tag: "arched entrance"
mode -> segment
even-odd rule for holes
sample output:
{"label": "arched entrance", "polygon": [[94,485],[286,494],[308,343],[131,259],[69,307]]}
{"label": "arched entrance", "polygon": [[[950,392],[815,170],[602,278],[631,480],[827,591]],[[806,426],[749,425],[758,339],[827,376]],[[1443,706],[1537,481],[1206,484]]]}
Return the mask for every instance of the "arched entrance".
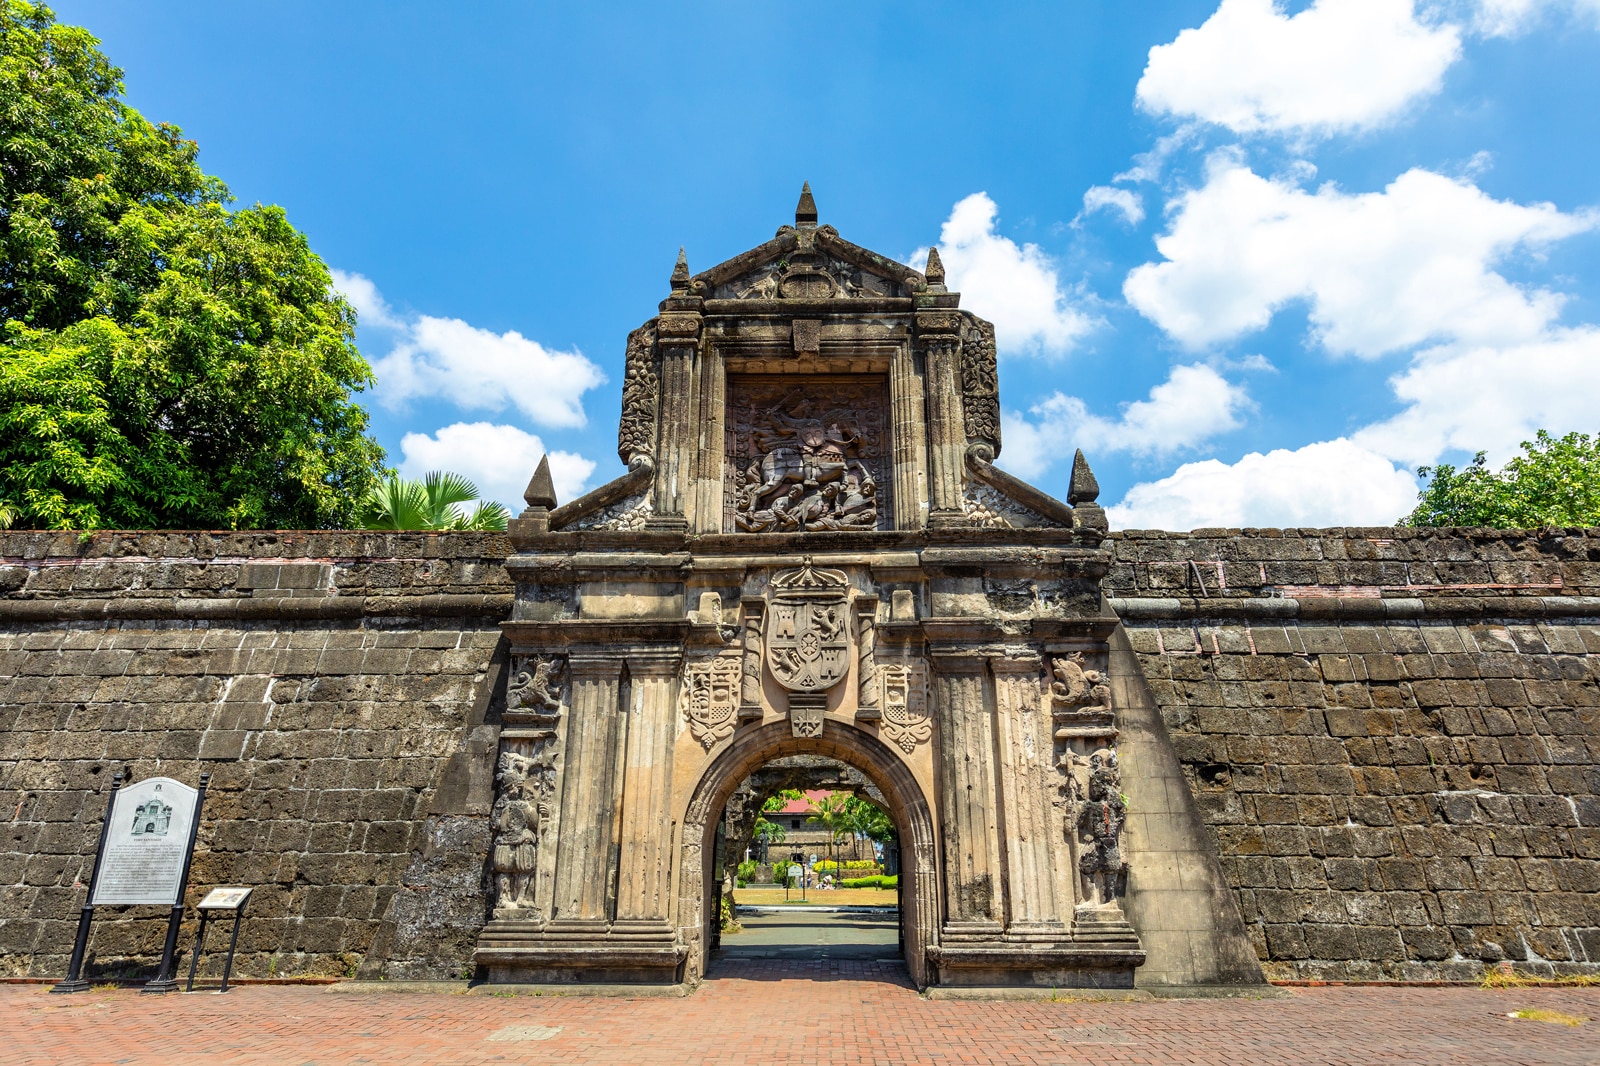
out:
{"label": "arched entrance", "polygon": [[900,837],[902,863],[901,924],[905,946],[905,960],[911,979],[919,988],[929,984],[928,949],[936,944],[940,925],[935,826],[932,810],[916,780],[900,758],[872,734],[848,724],[829,719],[821,738],[795,738],[788,722],[775,722],[740,732],[704,771],[684,813],[678,914],[681,943],[687,948],[683,980],[696,985],[704,975],[715,893],[710,892],[715,828],[726,802],[744,778],[770,760],[794,754],[822,754],[847,763],[868,776],[885,797]]}

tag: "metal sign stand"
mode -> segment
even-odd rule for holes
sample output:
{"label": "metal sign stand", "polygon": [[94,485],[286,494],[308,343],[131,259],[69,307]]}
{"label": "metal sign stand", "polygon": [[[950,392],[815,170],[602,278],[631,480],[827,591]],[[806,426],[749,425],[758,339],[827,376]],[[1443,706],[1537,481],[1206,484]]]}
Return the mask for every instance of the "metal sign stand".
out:
{"label": "metal sign stand", "polygon": [[178,887],[176,900],[171,909],[162,957],[156,975],[142,987],[142,993],[162,994],[178,990],[178,982],[175,973],[175,955],[180,928],[184,912],[184,899],[210,774],[204,771],[199,778],[198,795],[189,830],[186,855]]}
{"label": "metal sign stand", "polygon": [[199,927],[191,961],[191,967],[185,992],[193,992],[199,958],[203,950],[208,919],[213,911],[233,910],[233,927],[218,994],[227,993],[229,989],[228,983],[237,945],[241,921],[252,889],[215,889],[198,905]]}
{"label": "metal sign stand", "polygon": [[100,865],[112,819],[112,813],[118,793],[123,783],[123,772],[119,769],[114,775],[107,803],[107,807],[91,871],[91,876],[84,904],[81,909],[73,948],[66,977],[51,988],[52,993],[75,993],[89,990],[90,984],[81,974],[94,908],[92,901],[100,870]]}

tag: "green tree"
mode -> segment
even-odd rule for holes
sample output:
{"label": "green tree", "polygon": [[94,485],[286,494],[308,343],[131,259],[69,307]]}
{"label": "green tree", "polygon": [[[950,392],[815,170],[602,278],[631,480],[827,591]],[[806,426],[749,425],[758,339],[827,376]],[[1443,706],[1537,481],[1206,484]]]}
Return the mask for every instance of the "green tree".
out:
{"label": "green tree", "polygon": [[1540,429],[1534,441],[1521,443],[1522,454],[1514,457],[1497,473],[1487,468],[1484,452],[1479,452],[1471,463],[1460,469],[1447,464],[1419,468],[1418,475],[1429,480],[1419,494],[1419,504],[1401,523],[1413,527],[1482,526],[1505,528],[1533,528],[1543,526],[1600,526],[1600,440],[1575,431],[1557,439]]}
{"label": "green tree", "polygon": [[330,273],[279,208],[258,206],[230,212],[227,187],[198,169],[196,145],[173,126],[152,124],[123,102],[121,76],[84,29],[58,24],[49,8],[17,0],[0,0],[0,494],[20,525],[65,528],[325,527],[350,525],[358,505],[382,474],[383,452],[367,434],[367,413],[351,399],[373,379],[354,342],[355,311],[330,288]]}
{"label": "green tree", "polygon": [[834,846],[841,837],[849,835],[849,816],[847,802],[851,797],[845,793],[828,793],[819,800],[808,800],[812,812],[808,819],[824,826],[829,831],[829,858],[833,859]]}
{"label": "green tree", "polygon": [[[479,500],[477,487],[468,479],[455,473],[434,471],[429,473],[420,481],[400,478],[392,474],[373,488],[362,504],[360,520],[364,528],[394,530],[505,530],[510,513],[497,502]],[[464,506],[474,503],[476,507],[469,512]]]}

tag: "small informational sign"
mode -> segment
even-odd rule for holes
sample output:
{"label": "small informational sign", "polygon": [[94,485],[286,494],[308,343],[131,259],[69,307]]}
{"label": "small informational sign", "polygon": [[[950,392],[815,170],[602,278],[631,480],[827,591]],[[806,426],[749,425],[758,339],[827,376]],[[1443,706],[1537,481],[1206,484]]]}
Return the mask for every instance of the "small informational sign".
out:
{"label": "small informational sign", "polygon": [[216,910],[237,909],[245,903],[252,891],[249,887],[214,888],[198,905],[198,910]]}
{"label": "small informational sign", "polygon": [[198,791],[173,779],[156,777],[123,787],[116,796],[109,820],[91,905],[155,904],[172,906],[179,903]]}

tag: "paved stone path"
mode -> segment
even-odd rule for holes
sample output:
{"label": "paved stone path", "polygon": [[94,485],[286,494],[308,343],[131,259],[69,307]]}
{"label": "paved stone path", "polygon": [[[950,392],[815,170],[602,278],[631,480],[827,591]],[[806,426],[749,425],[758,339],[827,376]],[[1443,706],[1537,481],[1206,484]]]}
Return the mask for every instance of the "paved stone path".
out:
{"label": "paved stone path", "polygon": [[931,1064],[1181,1063],[1453,1066],[1594,1064],[1600,1061],[1600,1020],[1576,1027],[1506,1018],[1508,1012],[1530,1006],[1600,1019],[1600,989],[1499,991],[1453,988],[1307,988],[1269,1000],[1170,1000],[1126,1003],[924,1001],[907,986],[899,964],[855,961],[725,961],[691,998],[620,998],[385,992],[340,995],[323,988],[246,986],[229,993],[144,997],[131,989],[52,997],[43,986],[0,986],[0,1060],[12,1066],[130,1064],[464,1064],[505,1063],[620,1064]]}
{"label": "paved stone path", "polygon": [[870,960],[899,958],[899,920],[897,912],[872,913],[812,911],[787,909],[777,913],[740,913],[742,932],[722,935],[722,957],[729,960],[778,959],[804,959],[808,958]]}

